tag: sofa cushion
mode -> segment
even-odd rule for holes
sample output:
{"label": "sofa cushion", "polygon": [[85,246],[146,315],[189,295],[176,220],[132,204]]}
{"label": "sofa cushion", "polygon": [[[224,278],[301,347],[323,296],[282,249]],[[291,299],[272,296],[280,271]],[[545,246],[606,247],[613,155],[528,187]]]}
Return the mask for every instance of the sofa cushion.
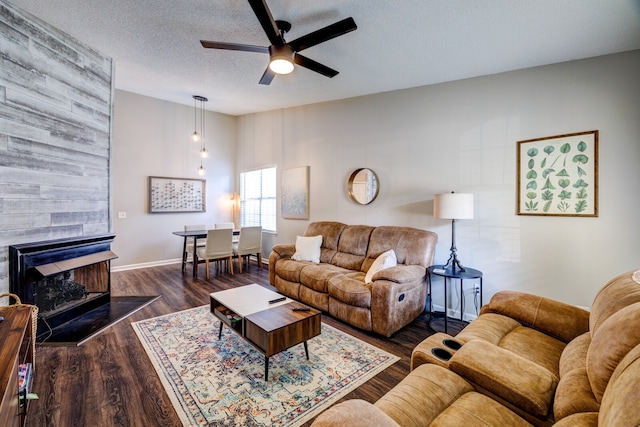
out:
{"label": "sofa cushion", "polygon": [[547,369],[558,381],[559,377],[559,362],[565,346],[564,342],[531,328],[523,326],[515,320],[503,315],[492,313],[487,313],[480,316],[468,325],[456,336],[457,340],[466,342],[477,338],[510,351]]}
{"label": "sofa cushion", "polygon": [[596,400],[591,388],[586,368],[574,369],[562,377],[557,388],[554,403],[554,416],[556,421],[573,414],[585,412],[598,412],[600,405]]}
{"label": "sofa cushion", "polygon": [[300,274],[302,269],[313,264],[309,262],[305,262],[297,261],[290,259],[281,259],[276,263],[275,267],[276,275],[285,280],[298,283],[300,282]]}
{"label": "sofa cushion", "polygon": [[571,415],[553,424],[554,427],[598,427],[598,412],[589,412],[587,413],[580,413]]}
{"label": "sofa cushion", "polygon": [[565,343],[531,328],[521,326],[515,329],[501,340],[499,346],[523,357],[547,369],[558,381],[559,377],[559,363],[561,355],[566,345]]}
{"label": "sofa cushion", "polygon": [[299,280],[301,284],[315,291],[320,292],[327,293],[328,282],[330,278],[336,275],[348,273],[351,271],[331,264],[313,264],[311,265],[307,265],[301,270]]}
{"label": "sofa cushion", "polygon": [[531,427],[529,423],[511,411],[494,400],[476,392],[471,392],[463,395],[449,406],[435,419],[431,426],[436,427],[484,426]]}
{"label": "sofa cushion", "polygon": [[587,353],[587,370],[592,388],[597,400],[601,400],[612,374],[620,362],[632,349],[640,344],[640,302],[623,308],[608,318],[592,336],[592,340]]}
{"label": "sofa cushion", "polygon": [[327,312],[329,309],[329,297],[327,293],[322,292],[318,292],[306,286],[298,285],[298,290],[297,299],[302,302],[308,305],[316,308],[323,311]]}
{"label": "sofa cushion", "polygon": [[328,294],[335,299],[351,306],[369,308],[371,307],[371,284],[364,284],[364,273],[359,272],[337,275],[330,278],[328,284]]}
{"label": "sofa cushion", "polygon": [[375,405],[387,414],[399,424],[403,426],[428,426],[433,420],[456,400],[465,394],[473,391],[473,387],[461,377],[448,370],[435,365],[426,364],[421,365],[404,378],[401,382],[376,401]]}
{"label": "sofa cushion", "polygon": [[278,292],[295,299],[299,299],[299,294],[302,287],[298,282],[294,282],[286,280],[279,276],[275,276],[275,285],[278,291]]}
{"label": "sofa cushion", "polygon": [[516,320],[522,324],[557,338],[566,343],[585,332],[589,330],[589,322],[590,312],[581,308],[541,296],[510,290],[502,290],[493,295],[489,303],[482,307],[480,315],[491,312],[496,313]]}
{"label": "sofa cushion", "polygon": [[378,257],[367,271],[365,277],[365,283],[372,283],[373,276],[380,271],[397,265],[397,259],[394,250],[390,249],[379,256]]}
{"label": "sofa cushion", "polygon": [[473,340],[464,344],[453,356],[449,362],[449,368],[472,383],[512,403],[520,409],[544,420],[551,411],[554,395],[558,381],[556,377],[547,370],[523,357],[481,340]]}
{"label": "sofa cushion", "polygon": [[359,271],[366,256],[369,243],[370,236],[375,227],[362,225],[346,226],[340,236],[337,251],[332,260],[332,264],[345,268]]}
{"label": "sofa cushion", "polygon": [[341,427],[345,426],[354,427],[400,427],[396,422],[381,410],[371,403],[361,399],[350,399],[332,406],[316,418],[313,423],[313,427]]}
{"label": "sofa cushion", "polygon": [[342,232],[347,225],[339,222],[323,221],[319,222],[313,222],[308,225],[304,235],[307,236],[311,236],[322,235],[323,237],[321,248],[320,262],[325,263],[331,263],[334,256],[337,251],[339,238]]}
{"label": "sofa cushion", "polygon": [[574,369],[586,369],[586,361],[587,353],[591,340],[591,336],[590,332],[586,332],[579,336],[567,344],[561,355],[559,367],[559,374],[561,378]]}
{"label": "sofa cushion", "polygon": [[599,421],[598,425],[610,427],[640,426],[640,403],[638,405],[640,393],[640,360],[640,344],[631,350],[619,364],[611,377],[608,385],[603,397],[599,414]]}
{"label": "sofa cushion", "polygon": [[343,302],[329,296],[328,305],[328,311],[330,315],[363,330],[369,331],[373,331],[372,313],[370,308],[362,307],[357,307]]}
{"label": "sofa cushion", "polygon": [[471,385],[459,376],[437,365],[425,364],[415,369],[396,386],[376,402],[375,406],[379,408],[402,426],[490,426],[531,426],[508,409],[489,398],[473,391]]}
{"label": "sofa cushion", "polygon": [[372,231],[367,252],[366,258],[362,266],[361,270],[366,272],[378,256],[382,253],[390,249],[394,249],[397,259],[398,264],[411,265],[421,265],[426,268],[432,263],[438,235],[430,231],[416,229],[409,227],[385,226],[379,226]]}
{"label": "sofa cushion", "polygon": [[610,316],[622,308],[635,303],[640,302],[640,270],[636,270],[621,274],[608,282],[597,294],[590,311],[589,322],[589,329],[593,335],[604,321]]}
{"label": "sofa cushion", "polygon": [[295,246],[296,250],[291,259],[298,261],[307,261],[316,263],[320,263],[320,256],[321,252],[320,249],[322,244],[323,236],[319,235],[317,236],[297,236]]}

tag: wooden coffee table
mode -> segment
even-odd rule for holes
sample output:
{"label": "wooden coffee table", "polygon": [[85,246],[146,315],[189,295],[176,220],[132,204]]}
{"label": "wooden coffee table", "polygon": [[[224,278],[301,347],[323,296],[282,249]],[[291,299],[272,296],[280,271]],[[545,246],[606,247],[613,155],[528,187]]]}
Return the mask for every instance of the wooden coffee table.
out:
{"label": "wooden coffee table", "polygon": [[[210,294],[210,308],[212,313],[221,320],[219,335],[220,340],[223,326],[226,325],[241,336],[249,343],[264,355],[265,365],[265,382],[268,378],[269,357],[303,342],[307,360],[309,357],[307,340],[320,334],[321,324],[321,316],[320,311],[288,298],[276,303],[268,302],[284,296],[256,284],[251,284],[223,291],[215,292]],[[309,311],[292,311],[294,307],[309,308]]]}

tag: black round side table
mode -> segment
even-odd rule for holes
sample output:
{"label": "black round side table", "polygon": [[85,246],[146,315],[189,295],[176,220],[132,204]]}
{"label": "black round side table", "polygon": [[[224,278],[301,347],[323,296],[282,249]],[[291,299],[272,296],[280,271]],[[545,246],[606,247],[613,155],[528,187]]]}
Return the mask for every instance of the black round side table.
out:
{"label": "black round side table", "polygon": [[463,286],[463,281],[466,279],[480,279],[479,287],[480,293],[480,307],[482,307],[482,300],[483,286],[482,282],[483,278],[483,273],[476,269],[465,267],[464,270],[457,267],[446,267],[442,265],[434,265],[427,268],[428,292],[430,304],[430,313],[433,314],[432,289],[432,275],[440,276],[444,278],[444,332],[448,333],[447,314],[447,286],[449,286],[452,280],[460,280],[460,320],[463,321],[464,309]]}

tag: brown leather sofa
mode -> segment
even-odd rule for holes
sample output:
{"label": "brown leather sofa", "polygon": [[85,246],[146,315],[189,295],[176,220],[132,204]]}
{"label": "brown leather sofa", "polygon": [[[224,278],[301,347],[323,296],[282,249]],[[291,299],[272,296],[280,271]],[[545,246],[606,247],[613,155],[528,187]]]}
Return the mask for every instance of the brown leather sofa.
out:
{"label": "brown leather sofa", "polygon": [[[303,236],[322,236],[320,263],[294,260],[295,244],[280,244],[274,246],[269,258],[270,283],[281,293],[328,313],[337,318],[361,329],[374,332],[388,337],[412,321],[424,311],[427,291],[426,279],[426,268],[432,263],[438,236],[432,232],[408,227],[352,225],[335,222],[324,221],[310,223]],[[397,266],[380,271],[373,276],[373,283],[365,283],[365,275],[378,256],[391,249],[395,251]]]}
{"label": "brown leather sofa", "polygon": [[318,417],[312,426],[319,427],[343,425],[436,426],[482,425],[491,426],[640,426],[640,287],[640,270],[625,273],[613,279],[603,287],[595,298],[590,312],[546,298],[510,291],[498,292],[477,318],[454,338],[441,333],[429,337],[414,349],[411,362],[412,371],[404,380],[373,404],[359,400],[349,400],[334,406]]}

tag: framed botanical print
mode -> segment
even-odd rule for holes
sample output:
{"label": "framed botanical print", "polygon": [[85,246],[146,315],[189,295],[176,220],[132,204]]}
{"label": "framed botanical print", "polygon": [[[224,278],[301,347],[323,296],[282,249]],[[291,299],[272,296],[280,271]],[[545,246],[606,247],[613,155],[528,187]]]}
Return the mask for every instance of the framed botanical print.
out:
{"label": "framed botanical print", "polygon": [[518,141],[517,155],[518,173],[518,198],[517,215],[585,216],[598,217],[598,130],[584,132]]}

